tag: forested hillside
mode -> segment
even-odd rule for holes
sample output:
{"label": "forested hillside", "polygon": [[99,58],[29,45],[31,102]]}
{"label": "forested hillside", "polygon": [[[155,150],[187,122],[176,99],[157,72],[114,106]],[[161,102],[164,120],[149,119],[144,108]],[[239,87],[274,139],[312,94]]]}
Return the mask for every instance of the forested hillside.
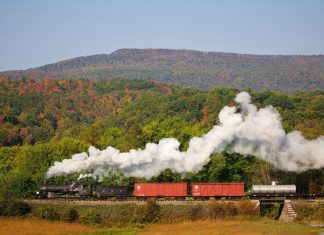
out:
{"label": "forested hillside", "polygon": [[[100,80],[53,80],[11,79],[1,78],[0,83],[0,160],[0,180],[4,186],[0,188],[0,193],[29,197],[44,179],[44,174],[54,161],[69,158],[72,154],[86,150],[91,144],[101,149],[110,145],[124,151],[134,148],[143,148],[147,142],[157,142],[164,137],[176,137],[181,143],[181,149],[185,151],[191,138],[206,133],[218,120],[218,112],[226,105],[234,105],[234,97],[239,91],[235,89],[217,88],[207,91],[171,86],[152,81],[138,80],[123,81],[119,80],[106,81]],[[224,152],[213,156],[211,161],[199,173],[182,176],[167,170],[151,180],[156,181],[245,181],[248,188],[252,183],[268,183],[275,178],[281,183],[294,183],[297,178],[311,182],[312,190],[323,191],[324,170],[312,170],[300,175],[276,170],[269,164],[250,156],[244,157],[238,154]],[[282,123],[286,131],[299,130],[310,140],[324,134],[324,91],[305,92],[289,95],[269,91],[259,92],[249,91],[255,104],[260,108],[271,104],[282,114]],[[116,184],[127,184],[137,179],[125,177],[115,172],[104,181]],[[77,179],[76,175],[59,177],[49,180],[58,181]]]}
{"label": "forested hillside", "polygon": [[9,71],[0,73],[0,76],[15,78],[23,78],[25,77],[37,79],[51,78],[62,79],[78,79],[82,78],[91,79],[132,79],[137,78],[153,80],[165,83],[178,85],[184,87],[189,87],[207,90],[216,86],[223,87],[243,89],[251,88],[255,90],[267,90],[287,92],[305,91],[314,90],[324,90],[324,56],[278,56],[254,55],[227,53],[205,52],[185,50],[151,49],[122,49],[109,54],[105,54],[82,57],[66,60],[32,69],[16,71]]}

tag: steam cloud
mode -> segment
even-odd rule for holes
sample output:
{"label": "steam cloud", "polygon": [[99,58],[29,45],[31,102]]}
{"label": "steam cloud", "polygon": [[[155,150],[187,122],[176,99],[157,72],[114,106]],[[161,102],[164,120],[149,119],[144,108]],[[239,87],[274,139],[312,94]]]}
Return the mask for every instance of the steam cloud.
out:
{"label": "steam cloud", "polygon": [[80,174],[78,178],[78,180],[84,179],[85,178],[91,178],[95,180],[97,179],[97,176],[94,174],[89,173],[87,174]]}
{"label": "steam cloud", "polygon": [[240,113],[236,107],[231,107],[225,106],[219,114],[219,124],[214,126],[210,131],[201,137],[195,137],[191,139],[187,151],[183,152],[179,151],[180,142],[173,138],[165,138],[160,140],[158,144],[152,143],[147,143],[144,149],[132,150],[122,153],[117,149],[110,146],[103,150],[99,150],[92,146],[89,149],[89,155],[84,152],[73,155],[71,159],[66,159],[61,162],[55,162],[45,175],[49,177],[63,174],[76,173],[84,171],[100,172],[104,169],[120,169],[128,176],[151,178],[167,168],[179,173],[194,172],[198,172],[210,159],[210,154],[222,152],[227,146],[231,145],[231,151],[245,155],[253,155],[270,163],[276,167],[283,170],[299,172],[314,168],[317,169],[324,167],[324,140],[323,136],[311,141],[305,139],[300,132],[296,131],[286,134],[281,126],[279,113],[271,106],[257,110],[256,106],[251,103],[249,94],[244,91],[236,95],[235,101],[240,105]]}

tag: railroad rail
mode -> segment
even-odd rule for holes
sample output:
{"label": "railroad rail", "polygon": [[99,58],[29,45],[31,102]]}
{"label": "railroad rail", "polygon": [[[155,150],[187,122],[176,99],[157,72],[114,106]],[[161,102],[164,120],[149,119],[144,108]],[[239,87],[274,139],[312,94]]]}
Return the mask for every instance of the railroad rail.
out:
{"label": "railroad rail", "polygon": [[[125,200],[121,200],[95,199],[97,198],[85,199],[72,198],[68,199],[60,198],[53,199],[27,199],[23,201],[33,204],[55,204],[53,205],[63,204],[70,205],[68,204],[77,205],[103,205],[124,204],[128,204],[132,203],[142,205],[148,201],[142,200],[137,200],[136,198],[132,199]],[[209,202],[211,200],[187,200],[155,199],[157,203],[162,204],[160,205],[167,204],[204,204]],[[281,204],[286,200],[284,199],[246,199],[254,203],[263,205],[270,204],[277,204],[275,203]],[[324,199],[288,199],[294,202],[303,201],[307,202],[312,203],[318,202],[324,205]],[[216,201],[223,202],[232,202],[237,203],[243,199],[220,199]]]}

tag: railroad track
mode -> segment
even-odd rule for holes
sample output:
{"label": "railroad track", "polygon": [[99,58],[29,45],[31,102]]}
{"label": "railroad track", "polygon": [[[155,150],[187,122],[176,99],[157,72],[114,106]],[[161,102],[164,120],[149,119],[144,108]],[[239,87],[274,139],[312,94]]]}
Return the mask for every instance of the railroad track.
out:
{"label": "railroad track", "polygon": [[[96,199],[88,199],[68,198],[70,199],[62,198],[57,198],[53,199],[28,199],[24,200],[25,202],[33,204],[45,204],[60,205],[58,204],[67,205],[103,205],[124,204],[137,204],[141,205],[146,204],[147,200],[139,200],[135,199],[123,200],[118,200],[100,199],[102,200]],[[208,200],[183,200],[161,199],[156,199],[155,201],[159,204],[163,205],[164,204],[201,204],[208,203]],[[227,200],[230,201],[234,201],[232,200]]]}
{"label": "railroad track", "polygon": [[[126,204],[137,204],[141,205],[145,204],[148,200],[139,200],[135,198],[131,198],[122,200],[116,200],[89,198],[84,199],[76,198],[57,198],[53,199],[27,199],[23,201],[33,204],[45,204],[60,205],[58,204],[67,205],[103,205]],[[164,199],[166,198],[160,199],[157,198],[155,201],[159,204],[163,205],[170,204],[201,204],[208,203],[208,200],[186,200]],[[306,199],[290,199],[295,202],[301,201],[314,202],[324,203],[324,199],[315,199],[317,200],[311,199],[312,200]],[[238,199],[228,199],[224,200],[217,200],[224,202],[236,202],[241,201]],[[258,199],[250,199],[250,201],[257,202],[261,201]]]}

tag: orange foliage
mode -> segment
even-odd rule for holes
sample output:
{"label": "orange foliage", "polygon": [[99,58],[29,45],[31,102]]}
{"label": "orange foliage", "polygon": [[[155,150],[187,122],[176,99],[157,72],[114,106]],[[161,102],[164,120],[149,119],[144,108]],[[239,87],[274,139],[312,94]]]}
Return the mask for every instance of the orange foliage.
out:
{"label": "orange foliage", "polygon": [[201,122],[203,126],[206,126],[208,123],[208,115],[211,111],[210,107],[206,106],[202,109],[202,117]]}

